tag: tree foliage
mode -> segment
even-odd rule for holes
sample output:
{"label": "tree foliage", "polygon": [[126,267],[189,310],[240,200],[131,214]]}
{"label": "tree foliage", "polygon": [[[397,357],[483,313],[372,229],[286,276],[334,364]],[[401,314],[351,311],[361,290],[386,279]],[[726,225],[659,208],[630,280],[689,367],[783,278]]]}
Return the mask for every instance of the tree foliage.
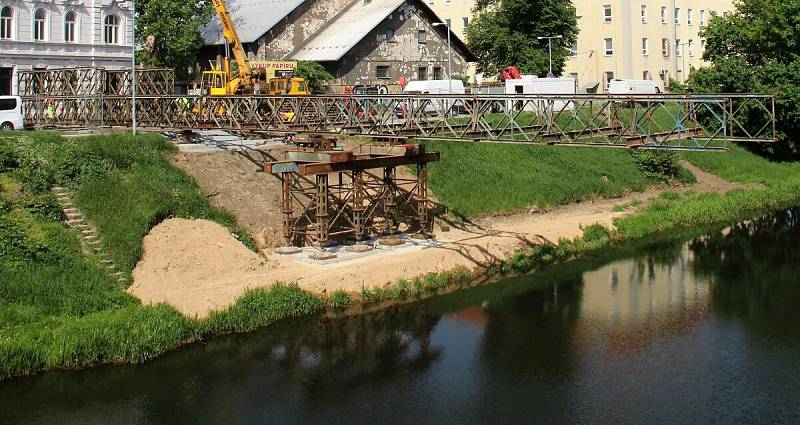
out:
{"label": "tree foliage", "polygon": [[323,66],[316,62],[308,61],[300,61],[297,65],[295,72],[296,75],[305,79],[311,92],[321,92],[325,91],[325,85],[333,81],[334,77],[331,73],[326,70]]}
{"label": "tree foliage", "polygon": [[176,74],[180,77],[186,76],[188,68],[194,65],[197,60],[197,55],[203,44],[199,30],[200,26],[209,22],[213,13],[213,9],[209,0],[137,0],[136,33],[137,44],[144,48],[137,53],[137,60],[146,65],[170,67],[175,68]]}
{"label": "tree foliage", "polygon": [[469,46],[479,56],[478,71],[493,73],[507,66],[517,66],[521,72],[543,76],[547,74],[549,64],[547,39],[537,40],[537,36],[552,36],[561,35],[563,39],[553,39],[553,72],[560,75],[569,52],[568,47],[576,40],[578,32],[576,12],[571,0],[478,0],[474,9],[481,14],[468,26],[467,38]]}
{"label": "tree foliage", "polygon": [[[725,15],[712,17],[707,28],[701,31],[700,36],[707,39],[704,59],[711,62],[712,66],[693,71],[686,86],[688,90],[695,93],[704,92],[742,93],[747,92],[774,94],[778,96],[776,103],[779,136],[783,142],[776,145],[756,147],[759,152],[782,158],[800,153],[800,0],[741,0],[736,3],[734,11]],[[763,116],[763,111],[754,110],[750,113]]]}

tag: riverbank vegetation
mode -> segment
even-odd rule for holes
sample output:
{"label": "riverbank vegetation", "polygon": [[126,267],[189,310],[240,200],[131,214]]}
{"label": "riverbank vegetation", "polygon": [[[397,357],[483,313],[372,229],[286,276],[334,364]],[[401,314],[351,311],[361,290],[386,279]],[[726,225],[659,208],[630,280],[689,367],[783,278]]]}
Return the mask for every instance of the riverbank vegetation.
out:
{"label": "riverbank vegetation", "polygon": [[125,291],[125,283],[112,278],[96,257],[82,253],[78,231],[62,225],[60,208],[48,188],[59,185],[71,188],[76,203],[101,234],[105,251],[129,273],[140,255],[142,238],[152,227],[168,216],[211,219],[225,225],[252,247],[250,237],[238,230],[231,215],[212,207],[192,179],[170,165],[161,154],[174,148],[159,136],[101,136],[68,140],[51,133],[27,133],[22,136],[0,137],[0,379],[52,367],[76,367],[99,362],[140,361],[215,333],[239,331],[270,324],[283,318],[311,314],[321,309],[323,302],[291,284],[247,293],[233,306],[202,322],[185,317],[168,305],[144,306]]}

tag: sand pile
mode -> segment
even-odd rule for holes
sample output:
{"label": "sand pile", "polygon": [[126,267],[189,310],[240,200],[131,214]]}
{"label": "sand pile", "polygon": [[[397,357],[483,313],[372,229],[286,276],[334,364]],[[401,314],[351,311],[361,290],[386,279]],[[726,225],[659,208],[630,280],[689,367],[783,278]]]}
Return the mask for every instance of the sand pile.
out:
{"label": "sand pile", "polygon": [[186,314],[204,316],[209,309],[221,308],[229,304],[242,292],[231,288],[246,276],[267,270],[265,259],[249,250],[226,229],[217,223],[205,220],[169,219],[156,226],[143,240],[144,253],[133,273],[133,284],[128,291],[141,299],[150,299],[153,291],[171,295],[168,301]]}

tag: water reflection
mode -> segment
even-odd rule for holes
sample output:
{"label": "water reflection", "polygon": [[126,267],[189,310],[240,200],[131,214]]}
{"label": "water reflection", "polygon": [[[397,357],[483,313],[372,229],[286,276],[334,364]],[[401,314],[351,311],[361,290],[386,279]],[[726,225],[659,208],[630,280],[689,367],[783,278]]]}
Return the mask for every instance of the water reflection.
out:
{"label": "water reflection", "polygon": [[311,318],[251,335],[222,337],[141,366],[104,367],[88,371],[47,373],[34,378],[0,384],[0,422],[92,422],[297,423],[320,422],[436,423],[451,422],[489,423],[531,421],[560,422],[709,422],[785,421],[800,423],[800,395],[795,388],[800,379],[800,314],[793,304],[800,298],[797,281],[800,253],[800,217],[797,210],[763,216],[688,242],[673,242],[623,248],[607,256],[549,268],[537,274],[377,313],[334,320]]}

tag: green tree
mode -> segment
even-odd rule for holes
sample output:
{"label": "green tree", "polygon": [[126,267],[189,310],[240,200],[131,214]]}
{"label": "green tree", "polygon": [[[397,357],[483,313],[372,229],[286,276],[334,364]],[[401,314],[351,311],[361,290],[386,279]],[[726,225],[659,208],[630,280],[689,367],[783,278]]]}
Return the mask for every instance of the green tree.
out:
{"label": "green tree", "polygon": [[[800,0],[741,0],[736,3],[734,12],[725,15],[712,17],[707,28],[701,31],[700,36],[707,39],[704,59],[711,62],[712,66],[693,71],[686,86],[689,91],[697,93],[719,92],[728,93],[767,93],[776,95],[777,129],[782,143],[751,147],[758,152],[780,158],[796,155],[800,150]],[[763,122],[764,111],[754,108],[748,113],[754,122]]]}
{"label": "green tree", "polygon": [[137,43],[144,48],[137,53],[137,60],[144,64],[152,66],[161,66],[175,68],[178,78],[187,76],[188,69],[196,63],[199,50],[203,44],[199,30],[200,26],[209,22],[213,13],[213,9],[210,2],[206,0],[137,0],[136,33]]}
{"label": "green tree", "polygon": [[497,72],[507,66],[517,66],[521,72],[543,76],[547,74],[549,65],[547,39],[537,40],[537,36],[555,36],[560,35],[564,38],[553,40],[553,70],[556,75],[561,73],[569,53],[568,47],[576,41],[578,32],[576,12],[571,0],[478,0],[474,10],[480,15],[468,26],[467,37],[469,47],[479,56],[478,71],[489,73]]}
{"label": "green tree", "polygon": [[320,92],[325,90],[325,85],[333,81],[334,77],[331,73],[326,70],[323,66],[316,62],[308,61],[300,61],[297,65],[295,72],[296,75],[305,79],[309,87],[312,92]]}

